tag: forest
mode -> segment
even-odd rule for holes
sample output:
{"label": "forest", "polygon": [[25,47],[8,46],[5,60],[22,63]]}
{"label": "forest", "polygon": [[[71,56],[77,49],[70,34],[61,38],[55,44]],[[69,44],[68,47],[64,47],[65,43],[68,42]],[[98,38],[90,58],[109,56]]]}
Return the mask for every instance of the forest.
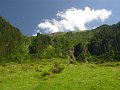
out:
{"label": "forest", "polygon": [[29,59],[34,60],[32,59],[59,58],[64,58],[73,59],[77,61],[88,62],[98,62],[115,61],[119,61],[120,59],[120,23],[114,24],[110,26],[111,25],[103,25],[91,30],[82,31],[72,32],[59,32],[50,34],[46,34],[46,35],[38,33],[37,36],[26,36],[21,33],[19,29],[13,26],[7,21],[2,17],[0,17],[0,59],[1,63],[3,61],[23,61],[29,58]]}

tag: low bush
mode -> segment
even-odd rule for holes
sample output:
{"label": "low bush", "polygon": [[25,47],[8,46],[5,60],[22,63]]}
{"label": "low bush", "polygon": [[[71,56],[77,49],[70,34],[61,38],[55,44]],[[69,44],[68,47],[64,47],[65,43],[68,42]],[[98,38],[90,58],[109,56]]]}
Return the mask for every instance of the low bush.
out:
{"label": "low bush", "polygon": [[68,64],[74,64],[78,63],[74,60],[70,60],[69,62],[68,60]]}
{"label": "low bush", "polygon": [[55,62],[53,67],[51,69],[52,73],[57,74],[57,73],[61,73],[63,70],[65,68],[61,65],[59,64],[61,63]]}
{"label": "low bush", "polygon": [[40,79],[42,78],[50,75],[50,72],[46,70],[45,70],[43,71],[42,71]]}

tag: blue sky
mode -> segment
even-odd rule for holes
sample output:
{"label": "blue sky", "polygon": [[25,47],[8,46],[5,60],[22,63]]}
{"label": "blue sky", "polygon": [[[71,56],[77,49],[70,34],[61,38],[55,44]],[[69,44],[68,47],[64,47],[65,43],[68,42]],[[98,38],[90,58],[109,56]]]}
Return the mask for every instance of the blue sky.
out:
{"label": "blue sky", "polygon": [[109,25],[116,23],[120,21],[120,5],[120,0],[0,0],[0,16],[2,16],[6,19],[13,25],[19,28],[23,34],[30,36],[36,33],[35,29],[36,31],[38,28],[38,26],[42,21],[44,24],[43,20],[45,19],[52,20],[54,17],[55,19],[57,18],[56,15],[58,12],[59,10],[59,12],[70,9],[73,7],[77,9],[84,10],[86,6],[92,9],[99,10],[104,9],[113,11],[111,12],[113,13],[109,16],[110,17],[103,22],[101,21],[93,21],[87,24],[88,27],[94,27],[98,26],[102,24],[111,24]]}

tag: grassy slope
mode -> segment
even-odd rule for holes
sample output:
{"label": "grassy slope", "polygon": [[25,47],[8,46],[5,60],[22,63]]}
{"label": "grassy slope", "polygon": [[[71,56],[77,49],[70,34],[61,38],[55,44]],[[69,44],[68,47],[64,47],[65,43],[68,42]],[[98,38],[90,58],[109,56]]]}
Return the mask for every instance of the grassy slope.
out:
{"label": "grassy slope", "polygon": [[[0,90],[119,90],[120,88],[120,63],[107,63],[99,65],[91,64],[86,64],[82,63],[72,64],[67,65],[65,60],[59,59],[55,59],[53,60],[48,60],[33,62],[35,63],[31,62],[22,64],[12,63],[7,63],[3,65],[0,65]],[[61,63],[61,64],[65,66],[65,68],[62,73],[56,74],[51,73],[50,75],[40,79],[42,72],[46,70],[47,71],[52,67],[54,62],[56,62],[56,61]]]}

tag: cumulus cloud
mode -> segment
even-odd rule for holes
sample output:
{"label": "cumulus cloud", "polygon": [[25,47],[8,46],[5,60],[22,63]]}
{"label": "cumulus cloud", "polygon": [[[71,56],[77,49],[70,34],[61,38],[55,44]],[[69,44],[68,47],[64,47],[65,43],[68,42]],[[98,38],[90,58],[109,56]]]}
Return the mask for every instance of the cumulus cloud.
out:
{"label": "cumulus cloud", "polygon": [[57,13],[56,15],[57,19],[54,19],[50,20],[46,19],[42,22],[39,24],[38,25],[38,30],[35,32],[38,33],[38,32],[44,34],[48,33],[61,32],[73,31],[80,30],[87,30],[88,28],[87,29],[86,24],[96,20],[99,20],[103,22],[107,19],[109,18],[109,16],[113,13],[111,12],[113,11],[104,9],[98,10],[92,9],[88,7],[84,7],[86,8],[84,10],[75,8],[73,6],[73,8],[62,11]]}

